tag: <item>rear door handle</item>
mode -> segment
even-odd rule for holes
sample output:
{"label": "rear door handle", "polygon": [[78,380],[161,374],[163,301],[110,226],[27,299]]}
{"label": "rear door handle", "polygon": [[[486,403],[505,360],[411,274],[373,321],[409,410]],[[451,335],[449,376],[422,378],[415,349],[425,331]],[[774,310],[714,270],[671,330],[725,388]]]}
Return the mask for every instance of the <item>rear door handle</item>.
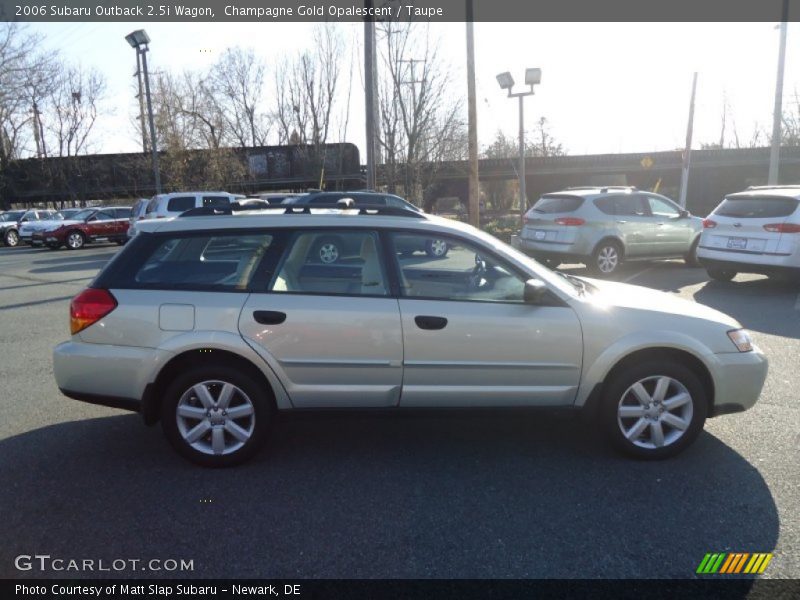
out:
{"label": "rear door handle", "polygon": [[420,329],[427,330],[441,330],[447,325],[448,321],[446,318],[434,316],[415,316],[415,323]]}
{"label": "rear door handle", "polygon": [[253,312],[253,317],[255,321],[261,324],[280,324],[284,322],[287,316],[286,313],[275,311],[258,310]]}

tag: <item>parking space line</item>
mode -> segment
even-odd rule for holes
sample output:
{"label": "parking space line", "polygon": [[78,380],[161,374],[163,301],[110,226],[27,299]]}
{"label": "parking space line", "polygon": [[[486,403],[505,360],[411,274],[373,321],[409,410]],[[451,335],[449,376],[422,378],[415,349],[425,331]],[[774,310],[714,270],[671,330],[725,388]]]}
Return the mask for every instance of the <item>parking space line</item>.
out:
{"label": "parking space line", "polygon": [[628,283],[640,276],[654,269],[652,268],[654,267],[648,267],[622,280],[623,283]]}

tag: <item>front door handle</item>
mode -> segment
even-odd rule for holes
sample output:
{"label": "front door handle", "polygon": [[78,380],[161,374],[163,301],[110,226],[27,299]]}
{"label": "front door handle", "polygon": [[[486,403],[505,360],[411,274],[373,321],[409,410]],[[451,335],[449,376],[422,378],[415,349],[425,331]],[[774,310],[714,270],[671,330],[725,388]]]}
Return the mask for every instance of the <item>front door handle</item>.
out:
{"label": "front door handle", "polygon": [[448,321],[446,318],[434,316],[415,316],[415,323],[420,329],[429,330],[441,330],[447,325]]}
{"label": "front door handle", "polygon": [[261,324],[280,324],[284,322],[287,316],[286,313],[275,311],[258,310],[253,312],[253,317],[255,321]]}

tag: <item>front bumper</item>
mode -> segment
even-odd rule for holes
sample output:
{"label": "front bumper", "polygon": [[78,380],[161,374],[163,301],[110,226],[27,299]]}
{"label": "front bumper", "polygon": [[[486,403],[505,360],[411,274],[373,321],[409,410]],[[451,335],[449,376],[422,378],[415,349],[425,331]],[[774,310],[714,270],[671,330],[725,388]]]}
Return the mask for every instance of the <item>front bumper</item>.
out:
{"label": "front bumper", "polygon": [[744,411],[755,405],[761,393],[768,371],[768,361],[766,357],[756,346],[752,352],[732,353],[723,353],[713,355],[712,375],[715,387],[714,402],[711,412],[710,417]]}

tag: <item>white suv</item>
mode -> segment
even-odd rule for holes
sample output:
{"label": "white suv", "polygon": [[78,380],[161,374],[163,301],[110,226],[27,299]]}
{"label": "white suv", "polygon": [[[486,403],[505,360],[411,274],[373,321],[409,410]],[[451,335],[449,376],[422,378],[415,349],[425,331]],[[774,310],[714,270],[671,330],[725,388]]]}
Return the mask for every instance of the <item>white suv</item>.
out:
{"label": "white suv", "polygon": [[746,191],[728,195],[703,222],[704,227],[697,251],[698,260],[706,269],[712,279],[729,281],[739,272],[789,276],[800,282],[800,186],[762,186],[750,188]]}
{"label": "white suv", "polygon": [[226,192],[174,192],[176,193],[159,194],[152,197],[147,205],[143,219],[173,218],[190,209],[202,207],[224,207],[247,196],[239,194],[233,194]]}
{"label": "white suv", "polygon": [[[59,389],[72,398],[141,412],[148,425],[160,420],[167,437],[180,454],[205,466],[228,466],[249,458],[265,440],[274,411],[348,408],[525,407],[582,409],[601,426],[617,449],[641,458],[663,458],[680,452],[698,436],[707,417],[745,410],[756,402],[767,374],[767,360],[737,321],[711,308],[645,288],[554,273],[484,232],[450,220],[391,207],[324,209],[277,207],[260,211],[202,210],[227,214],[140,222],[141,231],[70,304],[72,338],[54,349],[54,372]],[[313,249],[333,234],[358,250],[334,263],[324,263]],[[424,245],[428,239],[446,239],[449,250],[443,257],[403,253],[403,247]]]}

